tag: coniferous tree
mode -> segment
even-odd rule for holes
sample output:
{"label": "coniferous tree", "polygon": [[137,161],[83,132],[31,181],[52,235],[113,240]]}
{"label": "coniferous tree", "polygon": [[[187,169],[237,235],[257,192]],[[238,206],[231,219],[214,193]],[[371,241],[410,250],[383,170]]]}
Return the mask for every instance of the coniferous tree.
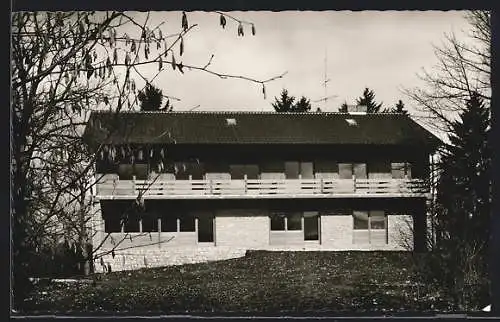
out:
{"label": "coniferous tree", "polygon": [[274,108],[276,112],[291,112],[293,108],[295,100],[295,96],[289,96],[287,89],[283,89],[281,93],[281,97],[279,99],[275,97],[275,102],[271,104]]}
{"label": "coniferous tree", "polygon": [[401,99],[395,105],[394,107],[385,109],[382,111],[386,113],[391,113],[408,114],[408,112],[405,108],[405,106]]}
{"label": "coniferous tree", "polygon": [[143,91],[138,92],[138,99],[141,103],[140,107],[142,111],[156,111],[161,109],[161,105],[163,100],[162,90],[159,89],[148,83]]}
{"label": "coniferous tree", "polygon": [[378,113],[382,107],[382,103],[376,103],[375,99],[375,95],[373,91],[368,88],[365,88],[365,89],[362,96],[357,99],[356,101],[358,105],[362,105],[367,107],[367,113]]}
{"label": "coniferous tree", "polygon": [[485,108],[479,94],[473,93],[467,103],[467,108],[460,116],[460,120],[453,123],[453,131],[449,136],[450,144],[442,158],[442,172],[438,192],[438,201],[450,215],[444,218],[450,224],[458,225],[455,229],[463,231],[463,241],[473,241],[484,245],[487,241],[489,222],[490,176],[490,170],[491,152],[487,143],[487,139],[489,123],[489,110]]}
{"label": "coniferous tree", "polygon": [[491,151],[487,141],[490,119],[488,108],[484,106],[481,98],[477,93],[473,93],[467,102],[465,111],[460,115],[460,119],[452,124],[452,132],[449,136],[450,143],[446,148],[441,159],[440,166],[441,172],[437,189],[437,237],[434,254],[439,255],[439,264],[435,268],[435,273],[441,286],[448,291],[457,309],[463,310],[470,309],[471,298],[481,287],[485,288],[482,281],[486,280],[488,244],[489,240],[491,189],[490,173]]}
{"label": "coniferous tree", "polygon": [[311,110],[311,106],[309,98],[308,100],[305,96],[302,96],[298,102],[294,105],[293,104],[291,112],[308,112]]}
{"label": "coniferous tree", "polygon": [[409,111],[405,110],[405,106],[401,99],[399,100],[397,104],[395,106],[393,110],[393,112],[398,113],[404,114],[408,114],[408,112]]}
{"label": "coniferous tree", "polygon": [[348,105],[346,101],[343,103],[342,104],[340,108],[339,107],[339,112],[343,113],[347,113],[348,111]]}
{"label": "coniferous tree", "polygon": [[276,112],[293,112],[298,113],[309,112],[312,107],[309,99],[303,96],[295,103],[295,96],[290,96],[287,90],[283,89],[281,93],[281,97],[279,99],[275,97],[275,101],[272,105]]}

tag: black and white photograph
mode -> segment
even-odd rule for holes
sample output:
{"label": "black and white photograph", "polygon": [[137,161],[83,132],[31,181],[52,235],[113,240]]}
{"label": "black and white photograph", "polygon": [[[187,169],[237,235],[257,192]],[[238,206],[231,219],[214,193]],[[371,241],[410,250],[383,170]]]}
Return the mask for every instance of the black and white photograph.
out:
{"label": "black and white photograph", "polygon": [[306,315],[489,312],[493,309],[490,258],[492,228],[491,61],[491,11],[479,10],[420,11],[331,10],[315,11],[49,11],[14,11],[11,15],[11,134],[11,314],[22,315],[217,315]]}

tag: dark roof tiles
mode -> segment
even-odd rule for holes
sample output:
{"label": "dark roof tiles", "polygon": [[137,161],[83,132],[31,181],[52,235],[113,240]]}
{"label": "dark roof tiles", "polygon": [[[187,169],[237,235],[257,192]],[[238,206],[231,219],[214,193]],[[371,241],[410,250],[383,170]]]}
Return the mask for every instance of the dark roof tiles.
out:
{"label": "dark roof tiles", "polygon": [[167,143],[190,144],[335,144],[426,145],[435,146],[440,140],[406,115],[391,113],[365,114],[331,113],[287,113],[265,112],[123,112],[119,113],[105,112],[92,112],[84,137],[90,144],[103,143],[122,144]]}

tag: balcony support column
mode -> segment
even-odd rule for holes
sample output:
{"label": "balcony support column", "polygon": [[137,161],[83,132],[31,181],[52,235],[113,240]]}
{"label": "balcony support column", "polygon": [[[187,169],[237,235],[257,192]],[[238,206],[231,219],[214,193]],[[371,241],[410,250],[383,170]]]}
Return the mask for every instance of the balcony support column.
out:
{"label": "balcony support column", "polygon": [[414,230],[414,248],[415,252],[425,252],[426,250],[427,225],[426,206],[426,200],[415,202],[414,214],[413,212]]}

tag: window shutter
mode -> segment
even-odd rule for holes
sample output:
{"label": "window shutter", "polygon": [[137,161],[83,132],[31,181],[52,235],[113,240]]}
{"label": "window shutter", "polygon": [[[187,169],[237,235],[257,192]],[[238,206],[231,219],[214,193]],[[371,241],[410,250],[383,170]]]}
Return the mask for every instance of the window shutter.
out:
{"label": "window shutter", "polygon": [[291,162],[285,162],[285,170],[286,178],[289,179],[296,179],[298,178],[300,169],[299,168],[299,162],[293,161],[289,161]]}
{"label": "window shutter", "polygon": [[391,168],[392,178],[397,179],[403,179],[405,175],[405,163],[398,162],[394,162],[392,163],[391,164]]}
{"label": "window shutter", "polygon": [[303,179],[312,179],[314,176],[314,167],[312,162],[301,162],[300,165],[300,172]]}
{"label": "window shutter", "polygon": [[367,177],[367,167],[365,163],[356,163],[358,164],[354,164],[354,174],[357,179],[366,179]]}
{"label": "window shutter", "polygon": [[338,164],[339,170],[339,178],[342,179],[352,179],[352,164],[348,163],[340,163]]}

